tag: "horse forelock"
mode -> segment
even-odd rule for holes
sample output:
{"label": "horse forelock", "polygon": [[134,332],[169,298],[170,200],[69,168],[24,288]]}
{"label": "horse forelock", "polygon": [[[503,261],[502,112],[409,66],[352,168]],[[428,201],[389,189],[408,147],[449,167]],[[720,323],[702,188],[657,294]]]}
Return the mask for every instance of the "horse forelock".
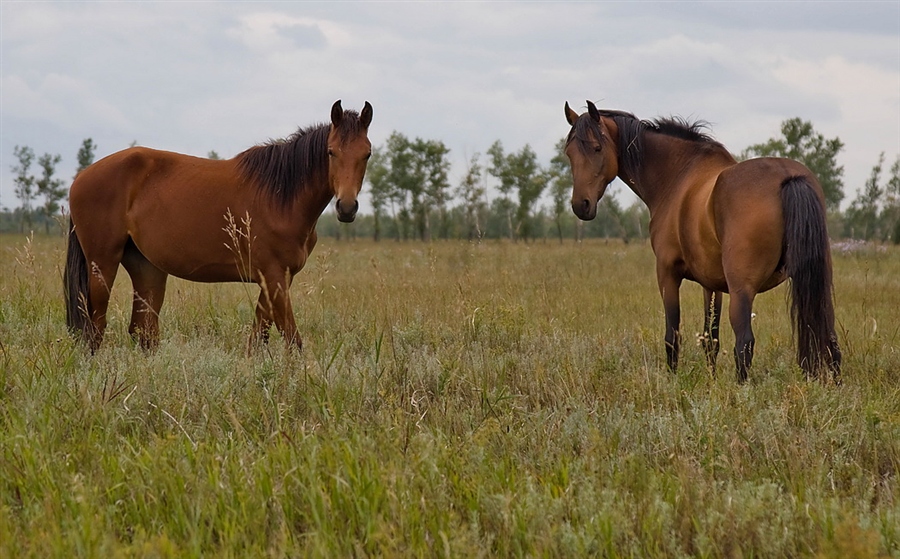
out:
{"label": "horse forelock", "polygon": [[[259,191],[270,197],[281,206],[286,206],[302,191],[318,184],[327,185],[328,159],[328,136],[331,129],[331,123],[320,123],[306,127],[302,127],[285,139],[275,140],[249,148],[237,156],[239,167],[247,179],[255,184]],[[342,143],[358,135],[363,129],[357,111],[346,110],[338,130]]]}
{"label": "horse forelock", "polygon": [[593,151],[591,140],[594,139],[602,144],[605,140],[599,125],[589,114],[585,113],[578,118],[572,128],[567,139],[567,143],[575,141],[577,146],[582,153],[588,154]]}

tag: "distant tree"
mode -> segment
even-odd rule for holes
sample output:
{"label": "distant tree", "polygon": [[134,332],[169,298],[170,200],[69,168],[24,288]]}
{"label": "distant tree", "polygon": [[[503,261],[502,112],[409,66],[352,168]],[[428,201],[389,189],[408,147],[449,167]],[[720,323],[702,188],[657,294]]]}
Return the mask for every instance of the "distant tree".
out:
{"label": "distant tree", "polygon": [[212,150],[208,152],[207,158],[211,160],[220,160],[222,159],[218,153],[214,150]]}
{"label": "distant tree", "polygon": [[[418,210],[420,205],[422,184],[421,177],[416,177],[412,143],[406,136],[394,130],[385,142],[384,149],[385,164],[388,169],[386,180],[390,186],[389,195],[398,230],[398,239],[408,239],[413,221],[412,217]],[[410,212],[410,205],[414,207]]]}
{"label": "distant tree", "polygon": [[842,149],[844,145],[838,137],[827,139],[821,134],[815,131],[812,124],[799,118],[792,118],[782,122],[781,127],[782,138],[773,138],[763,143],[750,146],[741,154],[742,158],[769,156],[785,157],[802,162],[816,175],[823,188],[828,209],[837,210],[843,197],[843,166],[837,165],[837,155]]}
{"label": "distant tree", "polygon": [[880,201],[883,191],[879,184],[884,162],[884,152],[882,152],[863,188],[852,202],[845,215],[845,227],[850,230],[845,232],[851,237],[866,240],[872,239],[877,233],[878,226],[877,222]]}
{"label": "distant tree", "polygon": [[76,171],[76,175],[89,166],[94,162],[96,146],[91,138],[85,138],[82,143],[82,144],[77,153],[77,161],[78,165]]}
{"label": "distant tree", "polygon": [[480,238],[484,235],[479,217],[479,213],[485,194],[485,189],[482,182],[482,169],[478,161],[481,154],[475,153],[468,161],[465,173],[457,189],[457,194],[461,201],[463,212],[464,229],[467,239],[471,241],[475,238]]}
{"label": "distant tree", "polygon": [[31,229],[32,225],[33,203],[37,194],[35,186],[36,178],[30,174],[30,168],[35,159],[34,151],[28,146],[21,146],[16,145],[14,148],[14,156],[19,160],[17,164],[11,166],[11,170],[15,175],[14,181],[15,187],[14,193],[21,203],[20,214],[21,212],[20,227],[20,232],[24,231],[24,226],[27,221],[28,228]]}
{"label": "distant tree", "polygon": [[383,148],[374,148],[367,165],[366,178],[370,185],[369,190],[373,212],[373,238],[376,242],[380,240],[382,235],[382,220],[387,206],[391,197],[391,185],[389,179],[390,170],[387,164],[387,159]]}
{"label": "distant tree", "polygon": [[508,199],[510,193],[514,191],[518,194],[518,203],[510,205],[508,217],[511,238],[520,238],[528,239],[533,237],[531,215],[534,205],[547,185],[549,179],[538,162],[536,152],[527,144],[518,152],[505,155],[499,139],[488,150],[491,160],[491,165],[488,169],[489,173],[500,180],[500,190]]}
{"label": "distant tree", "polygon": [[895,244],[900,244],[900,154],[898,154],[893,163],[890,170],[890,176],[884,189],[884,207],[882,211],[882,221],[884,225],[885,240],[889,239]]}
{"label": "distant tree", "polygon": [[565,202],[571,198],[572,182],[569,162],[565,152],[566,138],[562,138],[557,144],[547,172],[552,202],[552,215],[557,231],[560,243],[563,243],[563,232],[562,223],[563,215],[568,213],[569,204]]}
{"label": "distant tree", "polygon": [[636,201],[620,214],[620,220],[624,233],[624,239],[627,241],[633,238],[643,239],[649,236],[649,227],[650,215],[647,207],[642,201]]}
{"label": "distant tree", "polygon": [[41,168],[42,175],[39,179],[35,181],[36,189],[38,194],[44,197],[44,203],[41,210],[45,218],[46,233],[50,233],[50,224],[54,217],[60,211],[60,206],[59,202],[65,198],[66,192],[63,180],[54,178],[56,167],[61,161],[61,156],[57,154],[53,155],[46,153],[38,159],[38,164]]}
{"label": "distant tree", "polygon": [[440,141],[419,139],[411,140],[395,130],[388,138],[383,147],[377,149],[379,155],[369,163],[369,181],[373,186],[373,197],[380,210],[390,200],[398,228],[398,238],[407,238],[410,233],[423,240],[429,240],[432,234],[431,217],[436,214],[440,220],[439,229],[443,237],[449,233],[447,205],[450,199],[450,186],[448,176],[450,163],[447,157],[450,150]]}
{"label": "distant tree", "polygon": [[900,241],[900,154],[889,170],[890,175],[886,181],[882,181],[884,170],[885,154],[882,152],[864,185],[845,213],[844,218],[844,234],[848,237],[865,240],[891,240],[896,243]]}
{"label": "distant tree", "polygon": [[450,185],[448,176],[450,165],[448,157],[450,151],[443,142],[432,140],[422,140],[417,138],[413,146],[418,167],[418,173],[424,178],[423,191],[428,205],[421,209],[421,217],[424,221],[424,227],[421,232],[421,237],[425,240],[430,240],[432,236],[432,231],[430,215],[435,212],[439,220],[439,236],[446,238],[448,234],[447,205],[450,199]]}
{"label": "distant tree", "polygon": [[506,215],[507,233],[510,239],[514,239],[513,213],[515,210],[515,204],[511,201],[510,196],[515,184],[515,178],[507,163],[507,159],[501,141],[497,140],[491,145],[487,151],[490,160],[490,164],[487,168],[488,173],[499,180],[498,189],[505,203],[501,204],[493,204],[491,208],[502,209],[506,211]]}

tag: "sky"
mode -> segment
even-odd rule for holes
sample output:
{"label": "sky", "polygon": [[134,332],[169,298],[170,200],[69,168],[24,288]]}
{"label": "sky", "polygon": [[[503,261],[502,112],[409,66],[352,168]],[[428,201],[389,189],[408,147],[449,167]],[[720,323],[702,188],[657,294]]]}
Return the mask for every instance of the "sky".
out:
{"label": "sky", "polygon": [[[900,1],[777,1],[729,2],[351,1],[303,2],[129,1],[61,2],[0,0],[0,207],[18,207],[13,184],[14,146],[62,156],[57,175],[70,184],[82,139],[93,138],[99,159],[133,144],[203,156],[213,150],[225,158],[273,138],[286,137],[299,127],[328,121],[332,103],[341,98],[344,108],[360,110],[366,100],[375,108],[369,138],[378,148],[394,130],[408,137],[442,141],[450,150],[452,186],[460,182],[466,161],[499,139],[508,153],[530,144],[546,167],[558,140],[568,133],[563,107],[566,100],[580,113],[589,99],[602,108],[625,110],[645,119],[672,115],[709,122],[712,135],[734,153],[779,135],[781,121],[799,116],[827,138],[839,137],[845,145],[837,160],[844,166],[844,208],[857,194],[883,151],[889,165],[900,153]],[[634,200],[623,184],[611,190],[624,204]],[[361,212],[369,213],[363,196]]]}

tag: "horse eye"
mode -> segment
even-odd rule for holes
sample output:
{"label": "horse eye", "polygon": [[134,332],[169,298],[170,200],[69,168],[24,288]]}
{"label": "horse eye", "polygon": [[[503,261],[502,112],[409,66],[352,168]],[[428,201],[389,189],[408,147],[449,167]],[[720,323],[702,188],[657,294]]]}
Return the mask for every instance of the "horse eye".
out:
{"label": "horse eye", "polygon": [[334,150],[330,148],[329,148],[327,153],[329,157],[334,157],[335,155]]}
{"label": "horse eye", "polygon": [[602,146],[598,146],[600,145],[596,146],[595,145],[594,150],[597,154],[598,153],[602,152]]}

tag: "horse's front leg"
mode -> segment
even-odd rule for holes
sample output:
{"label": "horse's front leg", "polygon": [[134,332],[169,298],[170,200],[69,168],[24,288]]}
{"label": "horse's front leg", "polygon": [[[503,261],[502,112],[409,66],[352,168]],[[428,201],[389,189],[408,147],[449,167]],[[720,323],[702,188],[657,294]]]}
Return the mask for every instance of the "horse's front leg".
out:
{"label": "horse's front leg", "polygon": [[673,372],[677,370],[680,342],[680,308],[679,291],[682,279],[671,272],[669,268],[664,269],[660,268],[658,272],[658,283],[664,306],[666,323],[665,344],[668,368]]}
{"label": "horse's front leg", "polygon": [[711,290],[704,287],[704,301],[705,311],[704,328],[701,340],[706,356],[708,365],[713,374],[715,371],[718,352],[720,347],[719,336],[719,326],[721,314],[722,300],[722,292]]}
{"label": "horse's front leg", "polygon": [[269,329],[273,323],[281,333],[287,345],[302,349],[302,340],[298,333],[289,294],[289,290],[292,278],[290,274],[286,272],[282,275],[274,274],[263,276],[259,282],[260,288],[260,294],[256,309],[256,315],[250,341],[251,348],[254,343],[268,343]]}

